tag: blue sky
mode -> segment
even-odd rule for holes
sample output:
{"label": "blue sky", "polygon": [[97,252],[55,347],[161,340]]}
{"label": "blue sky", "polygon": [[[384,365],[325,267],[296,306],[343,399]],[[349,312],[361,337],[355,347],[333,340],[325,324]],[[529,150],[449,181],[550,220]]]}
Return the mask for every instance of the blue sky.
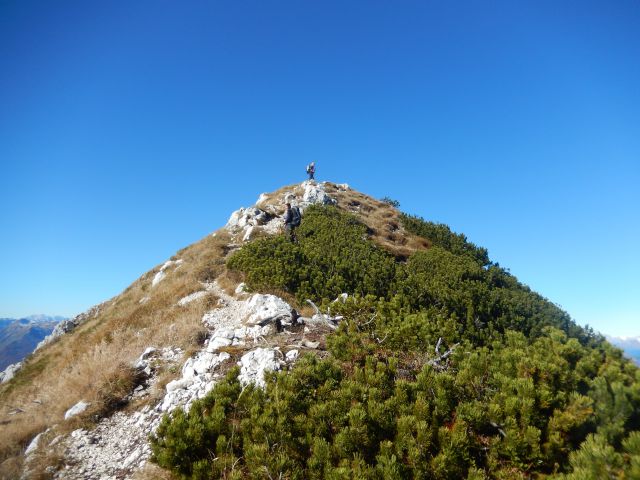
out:
{"label": "blue sky", "polygon": [[50,2],[25,0],[0,2],[0,318],[40,313],[72,315],[120,292],[138,276],[223,224],[234,209],[252,204],[260,193],[303,180],[305,163],[316,160],[319,179],[348,183],[364,193],[398,199],[404,211],[447,224],[489,250],[492,259],[571,314],[580,323],[614,335],[640,335],[640,214],[640,4],[634,1],[436,2],[301,2],[297,1],[193,2]]}

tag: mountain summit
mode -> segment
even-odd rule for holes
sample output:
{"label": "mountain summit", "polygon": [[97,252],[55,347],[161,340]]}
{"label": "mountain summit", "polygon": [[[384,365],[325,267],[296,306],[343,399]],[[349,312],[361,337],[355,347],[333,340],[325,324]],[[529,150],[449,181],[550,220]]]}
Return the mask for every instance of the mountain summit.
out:
{"label": "mountain summit", "polygon": [[[119,295],[60,325],[0,388],[0,446],[3,478],[101,479],[106,478],[370,478],[383,479],[640,478],[640,376],[638,368],[600,336],[575,324],[567,313],[534,292],[489,258],[488,252],[445,226],[400,212],[392,199],[376,200],[343,184],[309,181],[260,195],[255,205],[234,211],[226,225],[144,274]],[[303,216],[293,241],[281,231],[285,203],[299,206]]]}

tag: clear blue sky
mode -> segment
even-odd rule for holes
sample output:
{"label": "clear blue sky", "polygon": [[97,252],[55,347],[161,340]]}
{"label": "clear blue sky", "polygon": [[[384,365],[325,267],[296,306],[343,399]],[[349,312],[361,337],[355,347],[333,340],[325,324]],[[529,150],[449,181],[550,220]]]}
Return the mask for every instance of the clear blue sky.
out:
{"label": "clear blue sky", "polygon": [[348,183],[367,194],[398,198],[404,211],[447,224],[489,250],[491,257],[527,284],[567,310],[579,322],[611,334],[640,335],[640,4],[636,1],[429,2],[173,1],[0,1],[0,318],[40,313],[72,315],[118,293],[141,274],[223,224],[234,209],[252,204],[260,193],[304,179],[304,164],[315,159],[320,179]]}

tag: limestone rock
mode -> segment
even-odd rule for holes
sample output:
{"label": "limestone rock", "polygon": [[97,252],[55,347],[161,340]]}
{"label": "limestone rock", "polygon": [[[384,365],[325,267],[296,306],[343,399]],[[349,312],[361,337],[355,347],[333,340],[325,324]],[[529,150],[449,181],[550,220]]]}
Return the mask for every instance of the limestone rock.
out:
{"label": "limestone rock", "polygon": [[245,242],[250,240],[255,228],[255,227],[251,225],[246,228],[243,236],[242,241]]}
{"label": "limestone rock", "polygon": [[256,207],[250,207],[248,208],[241,208],[233,212],[228,221],[225,227],[229,229],[244,229],[245,227],[263,225],[267,223],[272,217],[269,213]]}
{"label": "limestone rock", "polygon": [[246,306],[246,324],[253,325],[257,324],[280,317],[290,317],[291,313],[291,307],[288,303],[276,296],[268,294],[254,294],[249,300]]}
{"label": "limestone rock", "polygon": [[183,259],[179,259],[174,261],[170,260],[164,263],[163,265],[153,278],[152,283],[152,287],[154,287],[164,279],[166,275],[166,270],[170,267],[174,265],[177,267],[183,263]]}
{"label": "limestone rock", "polygon": [[282,354],[275,349],[265,348],[258,348],[243,355],[239,363],[241,370],[239,377],[239,381],[244,385],[254,383],[262,388],[265,388],[264,371],[276,371],[281,368],[282,362],[277,358]]}
{"label": "limestone rock", "polygon": [[47,431],[37,434],[31,441],[27,447],[24,453],[25,457],[29,456],[38,449],[39,445],[39,443],[42,437],[48,430]]}
{"label": "limestone rock", "polygon": [[[240,381],[244,384],[254,382],[264,387],[264,371],[277,370],[297,359],[298,350],[290,350],[285,358],[277,348],[256,348],[255,343],[277,333],[276,324],[281,315],[291,316],[290,306],[280,298],[270,295],[254,295],[243,300],[239,300],[227,294],[215,283],[204,285],[207,292],[212,292],[223,301],[222,306],[205,314],[202,321],[211,331],[209,338],[201,349],[184,363],[179,377],[166,385],[164,397],[155,405],[148,405],[135,412],[120,411],[101,420],[92,431],[77,430],[59,440],[57,448],[64,449],[65,466],[55,474],[54,478],[69,480],[102,479],[131,479],[150,457],[151,451],[148,441],[148,436],[156,430],[163,415],[178,408],[188,410],[195,400],[204,397],[224,375],[225,365],[231,361],[231,355],[223,349],[231,345],[244,352],[239,361],[241,368]],[[177,362],[184,354],[178,349],[157,349],[151,346],[144,349],[134,366],[149,375],[146,381],[136,387],[136,391],[146,392],[158,378],[156,371],[166,362]],[[251,325],[245,321],[250,318],[259,323]]]}
{"label": "limestone rock", "polygon": [[192,302],[201,298],[207,295],[208,292],[205,290],[201,290],[203,291],[197,291],[180,299],[177,303],[178,306],[185,306]]}
{"label": "limestone rock", "polygon": [[331,205],[336,203],[335,199],[334,199],[327,194],[323,186],[312,181],[307,181],[302,184],[304,189],[303,200],[304,204],[312,204]]}
{"label": "limestone rock", "polygon": [[201,350],[196,356],[187,360],[183,367],[181,378],[170,382],[166,387],[167,392],[159,409],[164,412],[169,412],[180,406],[188,409],[194,400],[204,397],[214,386],[215,369],[221,364],[230,358],[229,354],[225,352],[215,354],[206,350]]}
{"label": "limestone rock", "polygon": [[261,193],[259,196],[259,197],[256,202],[256,206],[260,206],[263,202],[267,200],[268,197],[266,193]]}
{"label": "limestone rock", "polygon": [[65,420],[84,412],[90,405],[90,403],[82,400],[66,411],[65,415],[64,416]]}
{"label": "limestone rock", "polygon": [[22,362],[17,362],[6,367],[4,371],[0,372],[0,383],[5,383],[12,379],[22,366]]}

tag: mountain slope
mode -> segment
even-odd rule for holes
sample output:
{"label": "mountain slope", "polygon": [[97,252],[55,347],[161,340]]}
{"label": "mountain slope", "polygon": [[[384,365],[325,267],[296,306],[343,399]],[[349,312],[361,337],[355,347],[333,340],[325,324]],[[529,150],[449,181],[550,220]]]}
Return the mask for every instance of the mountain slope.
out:
{"label": "mountain slope", "polygon": [[[567,314],[490,261],[486,251],[444,226],[402,214],[388,203],[375,200],[344,185],[305,183],[262,195],[253,207],[235,211],[224,228],[186,248],[136,281],[124,292],[75,320],[68,332],[43,346],[0,392],[2,470],[7,479],[19,472],[63,478],[158,478],[169,474],[186,478],[507,478],[556,477],[579,478],[602,469],[611,477],[632,478],[639,458],[640,386],[638,370],[602,338],[574,324]],[[284,201],[302,205],[304,216],[294,245],[278,234]],[[152,449],[155,462],[167,470],[148,464]]]}

